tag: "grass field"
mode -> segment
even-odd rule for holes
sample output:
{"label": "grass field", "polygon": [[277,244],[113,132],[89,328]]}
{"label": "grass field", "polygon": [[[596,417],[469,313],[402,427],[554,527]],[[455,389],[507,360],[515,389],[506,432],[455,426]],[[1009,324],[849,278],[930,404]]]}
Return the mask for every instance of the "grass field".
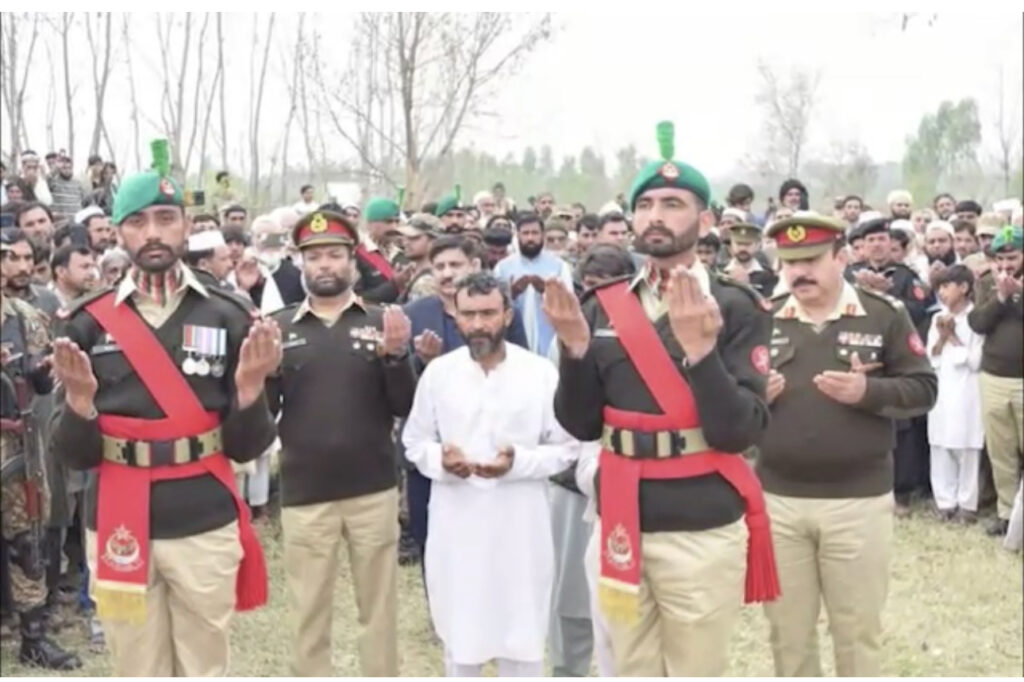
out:
{"label": "grass field", "polygon": [[[1024,602],[1021,555],[1005,552],[998,542],[984,536],[980,526],[966,527],[938,524],[921,506],[910,519],[897,521],[896,540],[885,623],[883,674],[895,676],[1021,676],[1024,672]],[[242,676],[279,676],[288,674],[288,638],[279,526],[266,527],[263,536],[271,572],[271,604],[265,609],[236,617],[234,622],[232,674]],[[435,676],[442,674],[441,650],[432,637],[417,565],[400,570],[399,603],[400,669],[403,675]],[[765,620],[761,608],[746,607],[731,650],[731,674],[741,676],[767,676],[773,674]],[[334,662],[337,675],[359,675],[354,638],[355,607],[346,569],[338,578],[334,609]],[[78,675],[107,676],[112,672],[106,654],[89,654],[83,628],[63,631],[58,640],[81,651],[85,664]],[[18,666],[15,643],[7,642],[0,653],[3,676],[38,675],[44,672]],[[831,674],[830,645],[822,615],[823,662]]]}

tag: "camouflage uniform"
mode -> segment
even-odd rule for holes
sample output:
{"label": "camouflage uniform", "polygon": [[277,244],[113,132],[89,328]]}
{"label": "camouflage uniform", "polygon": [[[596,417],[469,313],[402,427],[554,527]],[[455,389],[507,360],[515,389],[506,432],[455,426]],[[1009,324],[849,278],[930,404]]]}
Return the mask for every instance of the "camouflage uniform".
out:
{"label": "camouflage uniform", "polygon": [[[2,534],[10,549],[10,578],[13,599],[18,610],[22,611],[40,606],[46,601],[45,577],[42,563],[37,561],[35,566],[31,566],[32,548],[27,544],[33,541],[30,534],[31,526],[26,507],[27,497],[23,477],[4,483],[0,497],[0,516],[2,520]],[[35,308],[21,300],[5,296],[2,303],[2,317],[0,323],[0,337],[11,355],[23,354],[27,357],[40,358],[50,340],[43,317]],[[21,434],[4,430],[0,436],[2,443],[0,462],[5,464],[11,459],[23,455]],[[49,507],[49,492],[43,484],[41,513],[46,514]],[[5,419],[17,419],[18,414],[3,414]]]}

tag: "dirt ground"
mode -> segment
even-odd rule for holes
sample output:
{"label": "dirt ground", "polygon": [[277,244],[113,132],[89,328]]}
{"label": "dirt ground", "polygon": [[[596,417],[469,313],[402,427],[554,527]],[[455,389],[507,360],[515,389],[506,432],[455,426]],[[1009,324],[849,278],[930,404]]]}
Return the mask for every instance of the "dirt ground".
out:
{"label": "dirt ground", "polygon": [[[911,519],[898,521],[889,597],[884,617],[885,630],[882,674],[894,676],[1021,676],[1024,672],[1024,602],[1021,555],[1005,552],[997,542],[984,536],[981,526],[962,527],[934,522],[922,506]],[[268,608],[235,617],[231,674],[241,676],[287,676],[289,641],[279,526],[270,525],[262,531],[271,573],[272,591]],[[400,570],[399,634],[402,675],[435,676],[442,674],[441,649],[432,636],[418,566]],[[761,608],[747,607],[732,645],[730,673],[739,676],[768,676],[773,673],[765,620]],[[346,562],[338,577],[334,608],[334,662],[337,675],[359,675],[355,643],[355,610]],[[106,653],[90,654],[84,627],[71,627],[57,637],[64,644],[78,649],[85,662],[78,675],[105,676],[112,674]],[[18,665],[16,643],[8,640],[0,650],[3,676],[30,676],[44,673]],[[832,673],[830,646],[824,612],[820,624],[826,673]]]}

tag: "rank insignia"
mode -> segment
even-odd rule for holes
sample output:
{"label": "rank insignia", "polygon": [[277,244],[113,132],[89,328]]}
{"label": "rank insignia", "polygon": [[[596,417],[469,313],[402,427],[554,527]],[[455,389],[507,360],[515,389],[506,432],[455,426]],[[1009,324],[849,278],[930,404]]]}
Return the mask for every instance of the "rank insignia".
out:
{"label": "rank insignia", "polygon": [[806,237],[806,231],[804,227],[799,225],[790,226],[786,231],[786,235],[790,242],[797,243],[802,242]]}
{"label": "rank insignia", "polygon": [[660,175],[667,180],[672,181],[676,180],[679,176],[679,170],[672,162],[665,162],[658,171]]}
{"label": "rank insignia", "polygon": [[321,213],[317,213],[312,219],[310,225],[310,231],[314,233],[324,233],[328,228],[328,224],[326,218]]}

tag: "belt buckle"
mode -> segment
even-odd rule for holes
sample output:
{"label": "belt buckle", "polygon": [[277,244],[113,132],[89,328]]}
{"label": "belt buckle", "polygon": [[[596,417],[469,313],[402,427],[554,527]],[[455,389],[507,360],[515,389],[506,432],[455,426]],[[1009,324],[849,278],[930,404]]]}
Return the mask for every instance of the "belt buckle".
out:
{"label": "belt buckle", "polygon": [[679,455],[686,452],[688,445],[686,436],[677,430],[670,431],[670,439],[672,454],[675,455]]}
{"label": "belt buckle", "polygon": [[657,447],[656,434],[648,431],[633,431],[633,439],[634,443],[635,457],[644,458],[652,458],[657,457]]}
{"label": "belt buckle", "polygon": [[150,467],[166,466],[174,465],[175,445],[175,440],[158,440],[154,441],[148,441],[150,452]]}

